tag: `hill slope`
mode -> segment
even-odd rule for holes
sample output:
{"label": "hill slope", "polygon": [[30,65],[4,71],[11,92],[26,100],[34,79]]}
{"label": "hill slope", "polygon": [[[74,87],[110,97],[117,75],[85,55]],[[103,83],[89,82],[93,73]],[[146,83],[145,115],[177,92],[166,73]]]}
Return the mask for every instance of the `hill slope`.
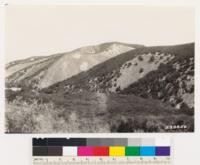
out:
{"label": "hill slope", "polygon": [[[35,96],[33,92],[26,95],[21,93],[24,98],[16,99],[12,102],[7,102],[6,106],[7,132],[16,133],[58,133],[56,132],[65,133],[82,133],[91,132],[89,133],[102,132],[104,133],[109,132],[189,132],[194,131],[194,120],[193,116],[181,113],[170,106],[166,104],[162,103],[158,100],[140,98],[131,94],[127,95],[114,93],[110,94],[95,92],[83,92],[85,93],[66,94],[68,95],[56,94],[42,94]],[[177,126],[180,128],[170,129],[167,127],[172,125]],[[182,127],[186,125],[186,128]]]}
{"label": "hill slope", "polygon": [[159,99],[163,102],[167,102],[179,109],[194,109],[194,43],[181,45],[171,46],[145,47],[140,48],[123,53],[100,64],[95,66],[86,72],[83,72],[64,81],[53,85],[48,88],[44,89],[44,92],[49,93],[77,93],[87,91],[108,93],[112,93],[133,94],[145,98]]}
{"label": "hill slope", "polygon": [[7,87],[15,87],[26,86],[29,88],[42,88],[47,87],[53,84],[71,77],[83,71],[85,71],[100,63],[105,61],[120,54],[134,49],[140,47],[144,47],[140,45],[134,45],[116,42],[111,42],[109,43],[105,43],[98,45],[82,47],[71,52],[60,54],[44,57],[33,57],[23,60],[14,61],[6,65],[6,83]]}

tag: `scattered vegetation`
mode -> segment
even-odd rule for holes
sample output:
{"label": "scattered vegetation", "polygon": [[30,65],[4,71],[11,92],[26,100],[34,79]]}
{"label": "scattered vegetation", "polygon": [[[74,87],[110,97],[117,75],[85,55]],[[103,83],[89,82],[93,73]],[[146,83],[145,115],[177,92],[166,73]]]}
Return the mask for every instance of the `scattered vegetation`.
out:
{"label": "scattered vegetation", "polygon": [[[95,66],[86,72],[83,72],[79,74],[74,76],[71,78],[61,82],[53,85],[43,90],[46,92],[50,90],[55,93],[63,92],[63,87],[67,85],[72,85],[75,87],[73,88],[67,89],[67,92],[71,93],[76,92],[80,89],[83,89],[83,91],[99,91],[106,92],[108,88],[112,87],[111,86],[111,82],[112,78],[116,77],[117,79],[120,75],[120,67],[122,67],[126,62],[131,60],[134,58],[141,58],[141,54],[150,54],[148,53],[154,54],[157,52],[161,52],[164,54],[171,54],[175,55],[176,59],[180,59],[184,60],[184,58],[193,57],[194,57],[194,44],[193,43],[189,44],[172,46],[164,46],[150,47],[146,47],[138,48],[128,52],[122,54],[108,60],[100,64]],[[163,71],[163,75],[165,73],[166,75],[166,71]],[[161,53],[159,57],[162,57]],[[137,66],[137,63],[133,64]],[[159,70],[160,73],[163,70]],[[91,80],[90,84],[88,82]]]}
{"label": "scattered vegetation", "polygon": [[144,70],[145,69],[141,68],[139,69],[139,73],[142,73]]}
{"label": "scattered vegetation", "polygon": [[143,59],[141,55],[139,55],[138,58],[139,61],[143,61]]}
{"label": "scattered vegetation", "polygon": [[55,133],[56,132],[61,132],[69,127],[71,126],[69,125],[65,125],[65,120],[61,117],[58,116],[60,110],[56,108],[55,107],[52,103],[39,104],[37,100],[32,100],[31,104],[27,102],[18,97],[13,101],[8,103],[7,101],[6,106],[6,129],[8,133],[45,133],[52,132],[53,129]]}
{"label": "scattered vegetation", "polygon": [[153,55],[149,58],[149,63],[154,62],[155,59]]}
{"label": "scattered vegetation", "polygon": [[[157,70],[153,71],[152,71],[145,76],[140,79],[136,82],[135,82],[121,92],[121,93],[126,94],[134,94],[141,97],[146,98],[160,99],[163,102],[167,102],[171,104],[171,106],[173,106],[184,111],[189,111],[193,110],[194,105],[189,107],[184,101],[183,96],[186,94],[191,94],[191,96],[194,92],[194,54],[192,54],[192,52],[189,54],[186,53],[179,56],[175,56],[175,58],[169,63],[164,64],[160,64],[160,65]],[[143,70],[138,71],[141,73],[142,71]],[[186,98],[189,100],[190,98]],[[191,99],[195,99],[191,97],[192,98]]]}
{"label": "scattered vegetation", "polygon": [[[40,103],[36,100],[32,100],[32,103],[22,100],[20,97],[11,102],[7,102],[6,107],[7,111],[6,112],[6,132],[9,133],[52,133],[75,132],[108,132],[109,128],[107,128],[105,123],[96,118],[92,112],[87,116],[90,118],[89,120],[82,116],[79,112],[75,111],[72,106],[68,109],[61,106],[56,106],[52,103]],[[70,111],[71,107],[74,110]]]}

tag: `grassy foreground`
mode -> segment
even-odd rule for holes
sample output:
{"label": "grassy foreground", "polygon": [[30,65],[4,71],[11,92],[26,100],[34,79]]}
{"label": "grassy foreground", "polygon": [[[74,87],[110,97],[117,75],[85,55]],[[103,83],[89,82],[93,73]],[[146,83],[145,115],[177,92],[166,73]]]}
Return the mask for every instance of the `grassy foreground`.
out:
{"label": "grassy foreground", "polygon": [[[6,133],[66,133],[71,132],[75,133],[98,132],[190,132],[194,130],[193,115],[185,112],[178,111],[169,106],[164,104],[157,100],[143,99],[133,95],[112,94],[98,93],[93,93],[87,92],[89,93],[60,96],[56,95],[43,95],[39,101],[37,98],[27,100],[22,97],[17,97],[11,101],[6,101]],[[165,129],[170,126],[176,126],[176,128],[171,129]],[[181,128],[184,124],[187,128]]]}

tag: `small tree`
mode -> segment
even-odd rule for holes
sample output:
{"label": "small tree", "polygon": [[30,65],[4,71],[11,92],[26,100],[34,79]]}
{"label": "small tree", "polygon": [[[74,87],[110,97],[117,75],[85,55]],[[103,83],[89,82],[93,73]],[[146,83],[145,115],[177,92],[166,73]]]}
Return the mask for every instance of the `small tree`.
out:
{"label": "small tree", "polygon": [[140,68],[139,73],[141,73],[145,70],[143,68]]}
{"label": "small tree", "polygon": [[119,85],[116,89],[116,92],[120,92],[121,90],[120,86]]}
{"label": "small tree", "polygon": [[149,63],[154,62],[155,59],[153,55],[149,58]]}
{"label": "small tree", "polygon": [[144,61],[143,60],[142,56],[138,56],[138,60],[140,61]]}

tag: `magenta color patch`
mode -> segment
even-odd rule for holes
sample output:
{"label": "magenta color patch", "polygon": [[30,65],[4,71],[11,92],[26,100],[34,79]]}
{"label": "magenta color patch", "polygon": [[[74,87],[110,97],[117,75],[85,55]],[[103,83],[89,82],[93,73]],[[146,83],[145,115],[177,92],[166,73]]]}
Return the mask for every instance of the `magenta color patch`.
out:
{"label": "magenta color patch", "polygon": [[93,147],[83,146],[82,147],[78,147],[78,156],[93,156]]}

